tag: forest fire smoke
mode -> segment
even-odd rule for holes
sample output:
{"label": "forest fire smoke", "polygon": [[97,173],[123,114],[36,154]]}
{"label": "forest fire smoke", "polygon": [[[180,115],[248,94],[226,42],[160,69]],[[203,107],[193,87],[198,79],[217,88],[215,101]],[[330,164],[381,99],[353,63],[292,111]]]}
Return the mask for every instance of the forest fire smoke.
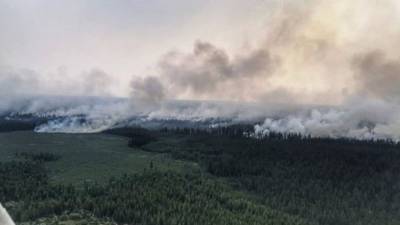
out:
{"label": "forest fire smoke", "polygon": [[271,6],[262,37],[253,37],[257,42],[240,51],[233,51],[204,40],[196,41],[191,51],[174,50],[166,53],[159,59],[155,73],[150,76],[134,77],[130,84],[129,99],[99,100],[87,99],[77,103],[71,100],[52,100],[35,97],[55,95],[112,96],[112,76],[97,68],[83,74],[79,80],[70,79],[66,76],[65,80],[53,80],[32,70],[16,70],[0,66],[0,90],[2,94],[0,108],[2,112],[23,115],[32,114],[51,118],[48,122],[37,127],[36,132],[97,132],[114,126],[129,125],[133,118],[143,121],[157,120],[210,121],[220,120],[234,122],[258,123],[254,131],[259,134],[271,132],[292,132],[315,136],[366,138],[389,138],[398,140],[400,136],[400,90],[400,53],[396,51],[400,38],[400,4],[396,0],[380,1],[347,0],[331,1],[285,1]]}

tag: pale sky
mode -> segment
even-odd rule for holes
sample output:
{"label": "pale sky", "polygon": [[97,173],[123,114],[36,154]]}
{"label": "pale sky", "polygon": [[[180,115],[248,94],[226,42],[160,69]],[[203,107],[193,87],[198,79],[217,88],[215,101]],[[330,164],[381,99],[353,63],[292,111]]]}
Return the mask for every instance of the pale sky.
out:
{"label": "pale sky", "polygon": [[257,41],[263,32],[269,9],[277,4],[273,1],[257,0],[221,0],[217,1],[207,0],[123,0],[117,1],[99,0],[0,0],[0,65],[18,69],[22,68],[35,70],[38,74],[48,74],[53,77],[60,69],[73,77],[92,69],[100,69],[111,75],[115,81],[122,81],[116,93],[124,95],[131,76],[145,76],[154,73],[154,68],[161,55],[171,50],[178,49],[184,51],[192,48],[193,43],[197,40],[209,41],[221,47],[235,51],[247,44]]}
{"label": "pale sky", "polygon": [[0,0],[0,94],[5,95],[18,90],[17,94],[76,95],[114,95],[123,96],[136,95],[152,101],[167,98],[211,100],[268,101],[292,102],[294,98],[300,103],[339,104],[354,95],[400,101],[400,43],[400,2],[396,0],[194,0]]}

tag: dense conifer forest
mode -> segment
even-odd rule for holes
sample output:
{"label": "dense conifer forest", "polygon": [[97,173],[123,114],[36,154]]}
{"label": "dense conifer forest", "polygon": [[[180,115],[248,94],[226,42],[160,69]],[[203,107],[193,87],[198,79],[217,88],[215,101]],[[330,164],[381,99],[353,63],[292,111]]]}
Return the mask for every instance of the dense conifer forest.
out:
{"label": "dense conifer forest", "polygon": [[306,137],[295,134],[286,134],[272,133],[264,137],[248,138],[251,126],[241,125],[206,130],[202,129],[163,129],[158,132],[160,137],[167,139],[176,138],[178,142],[169,142],[163,141],[145,146],[144,150],[159,152],[169,152],[174,158],[199,162],[207,172],[217,177],[228,179],[237,190],[246,191],[254,194],[267,206],[289,214],[299,216],[306,220],[308,224],[400,224],[400,148],[399,144],[390,140],[365,140],[318,138]]}
{"label": "dense conifer forest", "polygon": [[[80,187],[50,184],[44,164],[49,159],[50,153],[44,153],[23,161],[14,161],[6,163],[0,163],[0,201],[6,202],[13,217],[19,222],[34,221],[39,218],[57,215],[61,215],[66,212],[85,212],[99,218],[107,218],[122,224],[237,224],[306,224],[299,218],[271,209],[248,198],[222,183],[208,178],[201,174],[189,174],[157,171],[152,165],[141,174],[124,175],[118,178],[112,178],[105,184],[85,183]],[[56,159],[57,155],[50,158]]]}
{"label": "dense conifer forest", "polygon": [[200,170],[176,171],[162,171],[156,163],[151,162],[143,172],[110,178],[108,182],[102,183],[87,181],[77,185],[57,184],[50,180],[47,164],[60,159],[58,155],[46,151],[34,153],[18,152],[12,161],[0,162],[0,202],[4,203],[17,222],[37,221],[41,218],[56,218],[69,213],[77,213],[113,223],[122,224],[269,224],[351,225],[355,224],[372,225],[392,225],[400,223],[400,148],[397,143],[387,140],[374,140],[366,141],[347,139],[314,138],[291,134],[271,134],[259,138],[250,137],[251,126],[237,126],[209,129],[171,129],[149,130],[141,128],[123,128],[106,131],[107,134],[124,136],[132,151],[144,150],[156,154],[167,154],[178,160],[190,161],[200,165]]}

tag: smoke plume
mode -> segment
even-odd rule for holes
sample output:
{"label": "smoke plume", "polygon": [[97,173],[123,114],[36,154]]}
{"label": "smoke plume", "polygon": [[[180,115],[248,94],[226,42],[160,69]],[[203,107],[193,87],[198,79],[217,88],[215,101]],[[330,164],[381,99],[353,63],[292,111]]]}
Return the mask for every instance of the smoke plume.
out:
{"label": "smoke plume", "polygon": [[384,53],[379,51],[376,51],[361,55],[355,59],[354,65],[356,69],[356,77],[359,81],[360,88],[364,93],[365,95],[388,100],[389,101],[398,101],[400,96],[400,61],[387,59]]}
{"label": "smoke plume", "polygon": [[[300,1],[284,0],[271,3],[263,30],[249,36],[248,44],[238,43],[237,48],[223,47],[201,38],[189,49],[176,49],[161,56],[150,76],[146,74],[134,78],[130,84],[129,99],[108,101],[84,101],[76,105],[69,100],[57,102],[27,98],[36,95],[72,95],[112,95],[113,76],[99,69],[83,72],[79,80],[69,78],[68,71],[60,70],[52,78],[29,70],[0,69],[0,90],[5,100],[1,102],[0,107],[5,111],[12,109],[19,113],[30,113],[58,118],[35,129],[41,132],[83,132],[98,131],[134,120],[147,121],[155,120],[204,121],[231,123],[239,122],[258,123],[254,133],[261,135],[271,132],[291,132],[315,136],[400,139],[400,90],[400,54],[397,50],[400,42],[400,4],[395,0],[380,1],[348,0],[328,1]],[[18,101],[13,96],[19,95]]]}
{"label": "smoke plume", "polygon": [[131,96],[139,102],[141,106],[145,105],[149,105],[156,104],[165,99],[165,88],[161,82],[155,77],[145,77],[145,78],[134,80],[131,83],[132,91]]}
{"label": "smoke plume", "polygon": [[399,117],[400,107],[389,104],[383,101],[370,101],[360,104],[358,101],[356,106],[350,102],[346,105],[340,108],[318,109],[314,109],[292,114],[288,116],[279,118],[269,118],[265,119],[264,123],[255,126],[255,136],[261,136],[267,135],[271,132],[288,133],[292,133],[316,137],[346,138],[365,139],[385,139],[400,140],[400,115]]}
{"label": "smoke plume", "polygon": [[[255,44],[236,53],[230,53],[222,48],[205,41],[197,41],[191,52],[173,51],[166,54],[159,60],[157,75],[151,78],[164,88],[166,97],[182,99],[259,101],[288,101],[281,95],[296,96],[291,102],[310,104],[342,104],[350,97],[362,94],[371,94],[375,97],[386,98],[390,95],[398,95],[395,90],[398,73],[398,62],[399,54],[393,50],[400,37],[400,30],[396,24],[400,9],[399,5],[394,1],[372,2],[339,0],[341,1],[310,1],[302,2],[284,1],[280,7],[273,8],[265,29],[265,37]],[[145,97],[151,99],[152,92],[150,90]],[[387,38],[382,42],[382,33]],[[394,21],[388,25],[385,21]],[[380,32],[370,32],[375,29]]]}

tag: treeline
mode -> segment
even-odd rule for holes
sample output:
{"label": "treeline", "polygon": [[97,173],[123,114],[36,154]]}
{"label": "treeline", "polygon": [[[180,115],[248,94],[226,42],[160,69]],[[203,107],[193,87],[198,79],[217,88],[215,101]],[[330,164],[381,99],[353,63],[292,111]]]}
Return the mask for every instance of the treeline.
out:
{"label": "treeline", "polygon": [[45,162],[55,161],[61,158],[59,157],[61,156],[52,153],[46,152],[30,153],[32,152],[19,152],[14,155],[18,158],[22,158],[26,160],[30,160],[34,161]]}
{"label": "treeline", "polygon": [[51,184],[43,160],[28,160],[20,162],[16,161],[0,163],[0,201],[6,204],[11,215],[17,221],[32,221],[38,218],[56,215],[61,215],[66,212],[86,211],[99,218],[109,218],[121,224],[164,225],[195,224],[223,225],[228,224],[265,224],[300,225],[306,223],[297,217],[276,211],[254,202],[233,191],[226,185],[198,174],[186,174],[174,172],[163,172],[148,168],[143,174],[125,175],[119,178],[112,178],[105,184],[98,184],[90,182],[85,183],[79,188],[72,186]]}
{"label": "treeline", "polygon": [[275,141],[290,141],[295,142],[318,143],[316,142],[325,143],[340,143],[344,144],[365,145],[378,145],[387,147],[388,146],[400,146],[400,143],[397,142],[391,139],[367,139],[363,140],[359,139],[342,137],[338,138],[324,137],[313,137],[310,135],[304,135],[296,133],[288,133],[270,132],[264,135],[254,135],[254,126],[250,124],[238,124],[236,125],[222,126],[218,127],[202,128],[193,127],[183,128],[161,128],[159,131],[163,133],[172,134],[178,134],[192,136],[218,136],[240,138],[251,138],[257,140],[262,143],[262,142]]}
{"label": "treeline", "polygon": [[236,124],[238,125],[222,126],[216,127],[202,128],[194,127],[178,128],[180,127],[174,128],[161,128],[159,132],[173,134],[177,134],[193,136],[218,136],[239,137],[243,137],[247,134],[253,131],[254,131],[254,126],[249,124]]}
{"label": "treeline", "polygon": [[16,131],[29,130],[33,130],[35,127],[35,123],[28,121],[12,120],[0,119],[0,132],[7,132]]}
{"label": "treeline", "polygon": [[129,138],[128,146],[132,147],[140,147],[145,145],[151,142],[156,140],[156,136],[155,131],[151,132],[152,131],[139,127],[120,127],[122,128],[117,128],[109,129],[102,132],[108,134],[121,136]]}

